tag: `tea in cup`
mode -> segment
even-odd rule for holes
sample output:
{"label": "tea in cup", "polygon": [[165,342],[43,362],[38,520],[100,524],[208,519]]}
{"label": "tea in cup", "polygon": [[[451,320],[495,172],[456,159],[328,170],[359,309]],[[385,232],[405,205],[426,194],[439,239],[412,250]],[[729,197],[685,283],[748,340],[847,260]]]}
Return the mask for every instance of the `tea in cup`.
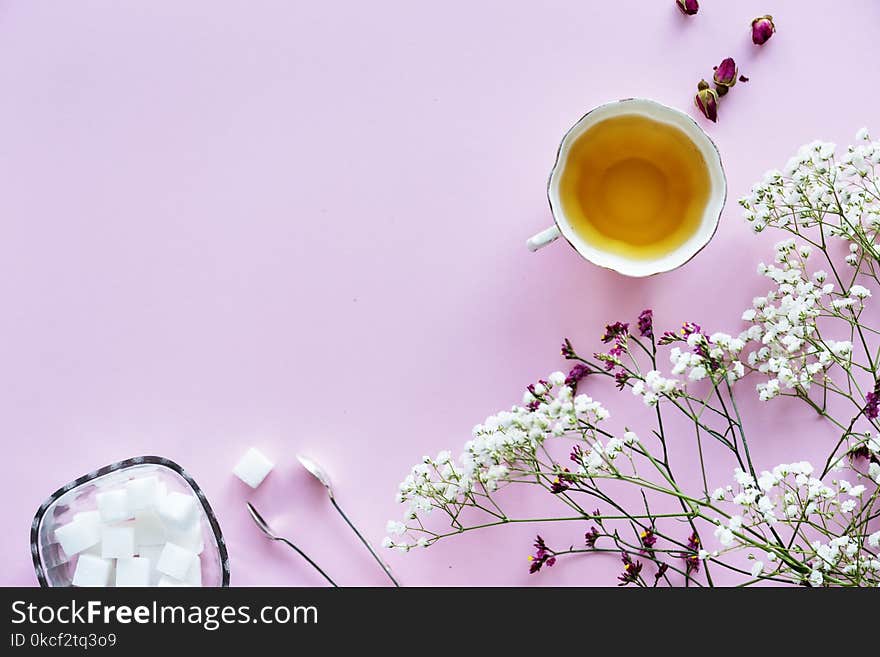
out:
{"label": "tea in cup", "polygon": [[703,130],[686,114],[648,99],[628,99],[600,106],[582,117],[563,138],[548,184],[548,195],[555,225],[531,238],[527,244],[533,252],[562,236],[587,260],[630,276],[647,276],[679,267],[688,261],[709,242],[717,227],[726,197],[726,181],[718,150]]}

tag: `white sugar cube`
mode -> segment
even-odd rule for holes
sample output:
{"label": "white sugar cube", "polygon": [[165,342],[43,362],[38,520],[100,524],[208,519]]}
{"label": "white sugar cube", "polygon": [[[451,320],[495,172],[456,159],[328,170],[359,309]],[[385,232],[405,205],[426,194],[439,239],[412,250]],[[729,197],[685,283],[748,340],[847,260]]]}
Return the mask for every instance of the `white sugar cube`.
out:
{"label": "white sugar cube", "polygon": [[163,575],[157,582],[156,587],[187,587],[192,586],[185,582]]}
{"label": "white sugar cube", "polygon": [[156,476],[147,476],[129,480],[125,486],[127,496],[128,509],[135,512],[154,506],[157,497],[159,480]]}
{"label": "white sugar cube", "polygon": [[101,520],[106,523],[114,523],[130,519],[133,515],[128,507],[128,492],[124,489],[120,489],[97,493],[95,497]]}
{"label": "white sugar cube", "polygon": [[158,512],[159,516],[167,527],[180,531],[189,529],[195,522],[198,518],[195,497],[175,491],[167,494],[159,503]]}
{"label": "white sugar cube", "polygon": [[78,558],[72,582],[72,586],[83,587],[105,587],[110,585],[113,568],[113,561],[89,554],[82,554]]}
{"label": "white sugar cube", "polygon": [[131,557],[117,560],[116,567],[115,583],[117,587],[146,587],[150,585],[151,565],[149,558],[137,557]]}
{"label": "white sugar cube", "polygon": [[60,544],[63,550],[68,556],[72,556],[96,545],[100,542],[101,537],[99,525],[90,523],[86,520],[75,520],[71,522],[55,529],[55,538]]}
{"label": "white sugar cube", "polygon": [[201,559],[197,557],[194,560],[184,579],[185,582],[190,585],[200,587],[202,586],[202,568]]}
{"label": "white sugar cube", "polygon": [[187,575],[194,562],[198,557],[195,553],[173,543],[166,543],[160,555],[157,566],[157,570],[161,573],[182,581]]}
{"label": "white sugar cube", "polygon": [[274,467],[274,463],[258,450],[254,448],[250,448],[234,467],[233,473],[246,484],[255,489],[260,485],[265,478]]}
{"label": "white sugar cube", "polygon": [[99,542],[93,546],[87,549],[79,554],[90,554],[101,557],[102,551],[100,540]]}
{"label": "white sugar cube", "polygon": [[201,554],[204,550],[204,537],[201,523],[196,522],[190,529],[183,531],[172,531],[168,533],[168,541],[192,551],[197,554]]}
{"label": "white sugar cube", "polygon": [[75,513],[73,517],[73,521],[81,521],[95,526],[100,529],[102,523],[99,511],[95,510],[90,511],[86,511]]}
{"label": "white sugar cube", "polygon": [[135,542],[137,546],[161,546],[167,541],[167,533],[164,524],[155,511],[151,509],[136,512],[133,525],[135,530]]}
{"label": "white sugar cube", "polygon": [[102,553],[102,557],[106,559],[111,558],[124,559],[133,557],[135,550],[135,530],[133,526],[125,525],[127,526],[106,527],[102,530],[101,539]]}
{"label": "white sugar cube", "polygon": [[138,556],[150,560],[150,586],[156,586],[159,579],[162,576],[157,569],[158,562],[162,551],[162,546],[147,546],[143,547],[138,547]]}

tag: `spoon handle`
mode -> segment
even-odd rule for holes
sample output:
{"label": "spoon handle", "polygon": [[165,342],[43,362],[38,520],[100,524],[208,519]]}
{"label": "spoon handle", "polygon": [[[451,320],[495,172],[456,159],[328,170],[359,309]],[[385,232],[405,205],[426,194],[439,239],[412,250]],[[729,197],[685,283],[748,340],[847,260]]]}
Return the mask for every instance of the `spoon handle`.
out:
{"label": "spoon handle", "polygon": [[380,566],[396,588],[401,586],[391,572],[390,569],[375,551],[372,546],[360,532],[344,512],[335,499],[331,494],[331,502],[344,520],[357,536]]}
{"label": "spoon handle", "polygon": [[275,540],[281,541],[293,549],[317,571],[323,576],[332,587],[338,587],[338,585],[305,553],[303,551],[290,541],[282,537],[277,537]]}

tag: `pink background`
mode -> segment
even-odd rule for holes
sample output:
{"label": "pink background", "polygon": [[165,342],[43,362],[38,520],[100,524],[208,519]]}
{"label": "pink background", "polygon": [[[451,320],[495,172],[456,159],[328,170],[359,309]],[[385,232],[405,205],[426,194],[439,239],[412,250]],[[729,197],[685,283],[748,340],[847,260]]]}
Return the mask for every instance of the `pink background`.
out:
{"label": "pink background", "polygon": [[[33,512],[52,490],[89,469],[144,452],[165,455],[188,468],[213,501],[230,546],[233,585],[318,585],[322,582],[294,555],[262,539],[245,515],[244,500],[251,499],[344,585],[383,585],[383,576],[293,460],[297,451],[311,454],[333,474],[343,505],[373,540],[382,540],[385,521],[401,513],[393,499],[397,483],[424,452],[460,448],[474,423],[520,399],[522,386],[561,366],[557,343],[568,335],[585,351],[596,348],[602,325],[652,306],[662,328],[691,318],[712,330],[738,331],[740,311],[762,287],[754,265],[770,253],[770,240],[751,237],[734,201],[768,168],[781,165],[799,144],[821,136],[844,144],[862,124],[880,131],[880,89],[867,80],[876,60],[880,5],[874,0],[833,3],[799,0],[705,1],[698,17],[684,18],[670,0],[513,2],[509,0],[324,2],[202,0],[141,2],[20,0],[0,3],[0,336],[0,426],[5,454],[0,559],[3,585],[34,584],[26,539]],[[585,263],[564,243],[530,255],[523,241],[550,222],[544,186],[560,135],[587,109],[629,95],[650,97],[690,112],[695,83],[729,54],[751,79],[724,99],[717,126],[701,121],[722,151],[731,197],[714,242],[684,269],[647,280],[629,280]],[[457,538],[420,553],[387,555],[404,584],[611,584],[619,566],[615,560],[583,557],[529,578],[525,562],[535,528],[519,526]],[[825,429],[798,406],[749,404],[749,425],[759,467],[810,455]],[[231,466],[253,444],[278,461],[277,468],[255,494],[230,475]],[[774,13],[779,31],[765,48],[751,46],[748,29],[751,17]],[[645,414],[627,398],[614,417],[640,427]],[[553,541],[579,542],[580,524],[543,531]],[[522,492],[507,497],[526,512],[533,506]]]}

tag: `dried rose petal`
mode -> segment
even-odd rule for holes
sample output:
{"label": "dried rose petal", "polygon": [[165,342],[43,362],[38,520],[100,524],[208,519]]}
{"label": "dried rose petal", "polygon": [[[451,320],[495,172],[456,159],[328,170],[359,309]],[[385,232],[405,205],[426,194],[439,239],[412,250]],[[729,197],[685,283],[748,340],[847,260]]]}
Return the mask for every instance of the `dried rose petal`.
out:
{"label": "dried rose petal", "polygon": [[776,29],[771,15],[766,15],[754,19],[751,24],[752,32],[752,39],[754,44],[758,45],[762,45],[770,39]]}
{"label": "dried rose petal", "polygon": [[694,15],[698,13],[699,7],[698,0],[676,0],[676,3],[682,12],[687,15]]}
{"label": "dried rose petal", "polygon": [[710,88],[707,82],[704,79],[698,86],[698,91],[695,97],[695,104],[704,116],[712,122],[717,122],[718,93],[714,90]]}

